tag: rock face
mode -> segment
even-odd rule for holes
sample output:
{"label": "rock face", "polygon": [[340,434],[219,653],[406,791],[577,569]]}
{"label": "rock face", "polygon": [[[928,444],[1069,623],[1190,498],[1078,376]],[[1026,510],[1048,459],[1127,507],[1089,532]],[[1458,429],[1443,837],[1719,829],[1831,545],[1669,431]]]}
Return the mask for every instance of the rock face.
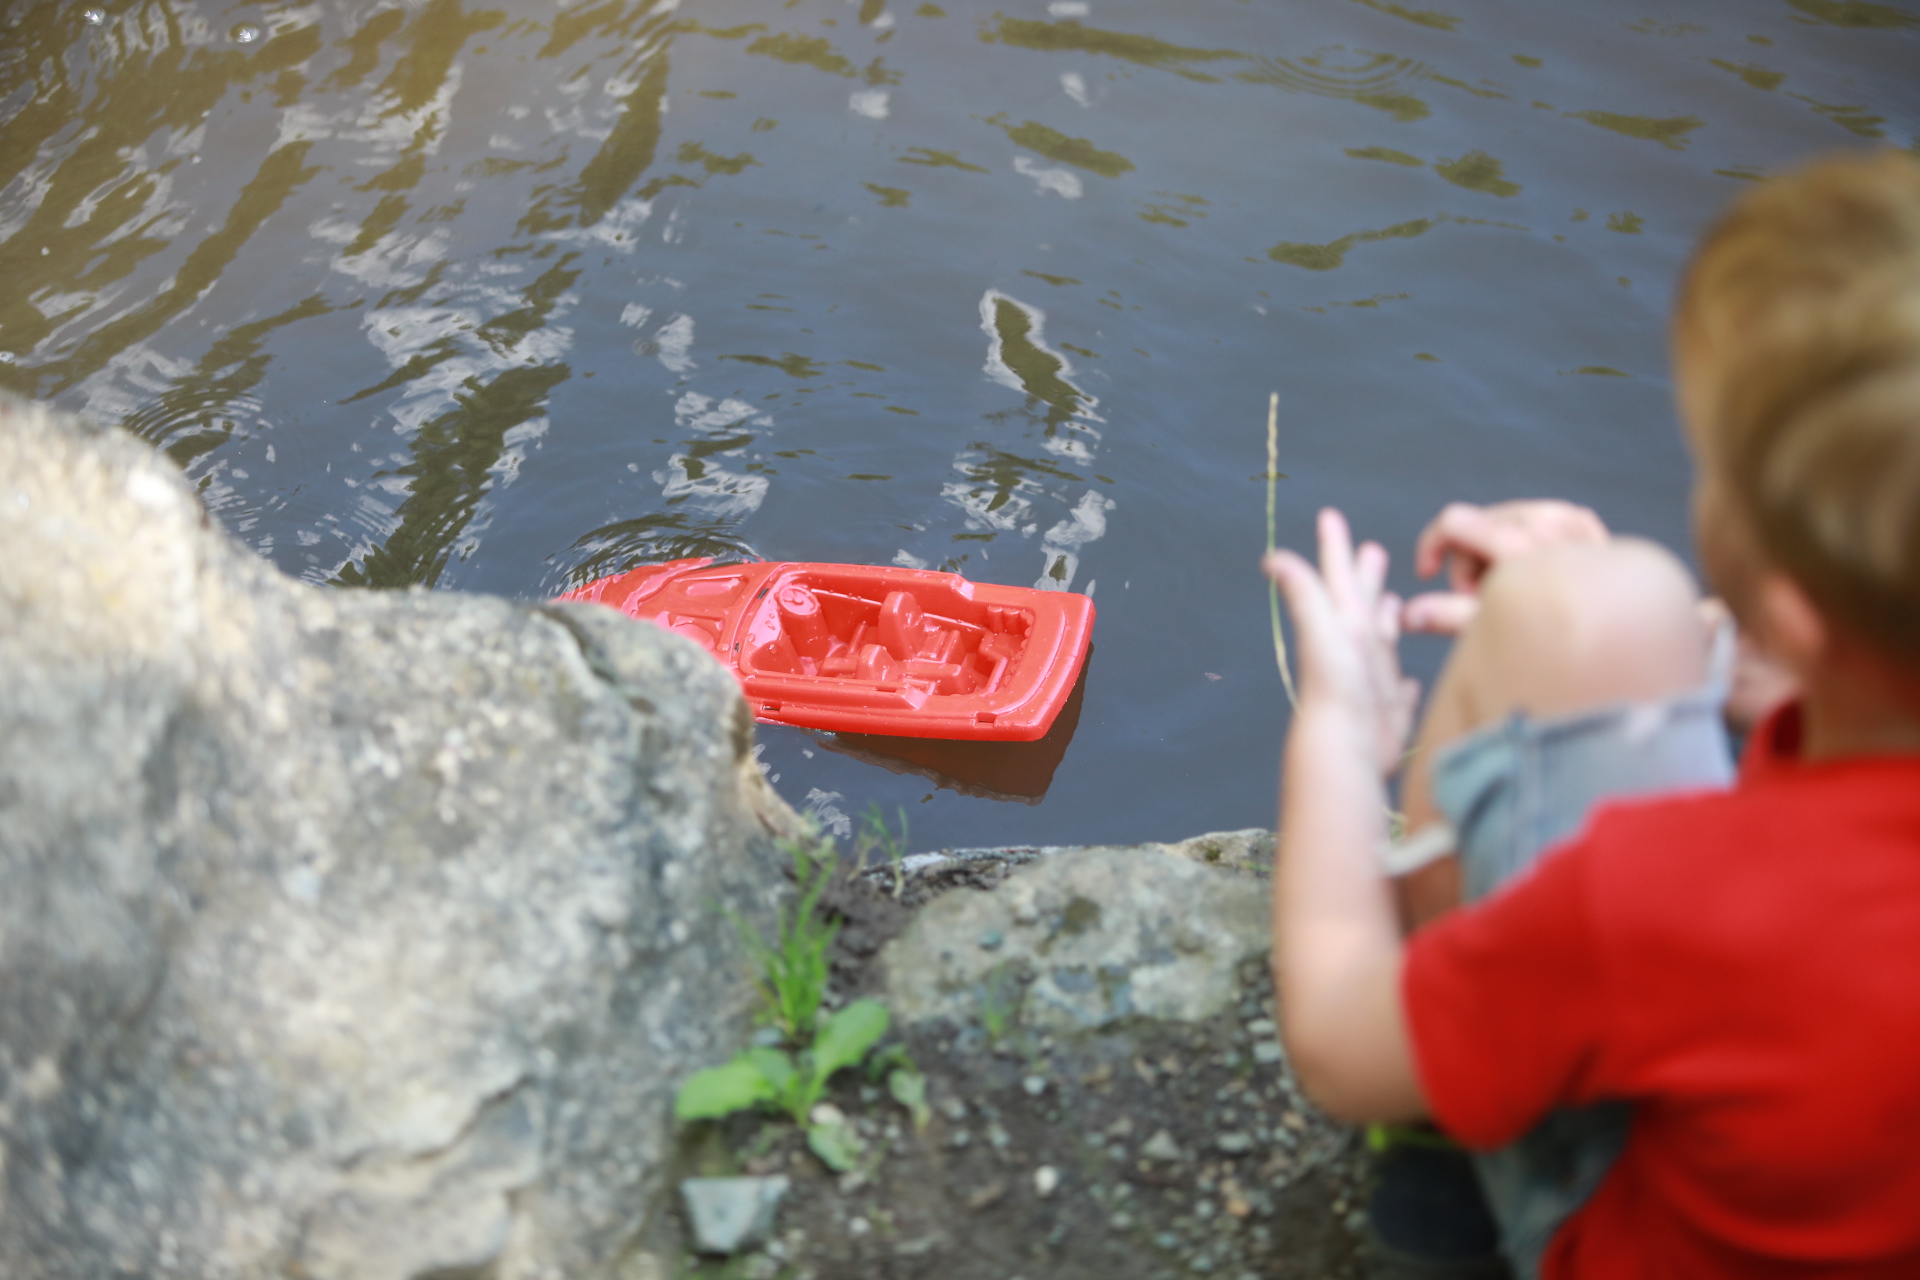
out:
{"label": "rock face", "polygon": [[632,1243],[671,1199],[665,1176],[672,1090],[687,1072],[725,1056],[743,1040],[749,988],[724,905],[763,917],[780,877],[769,831],[792,820],[750,762],[751,720],[730,676],[686,641],[593,606],[544,606],[446,594],[331,591],[292,582],[208,525],[182,478],[141,444],[17,401],[0,400],[0,1145],[0,1274],[17,1279],[120,1274],[373,1280],[617,1276],[633,1266]]}
{"label": "rock face", "polygon": [[1151,847],[1115,848],[1093,847],[1058,853],[1021,870],[991,894],[952,893],[935,900],[883,954],[890,1006],[908,1023],[932,1019],[1001,1021],[1017,1011],[1029,1026],[1055,1031],[1092,1031],[1138,1018],[1190,1023],[1214,1016],[1237,1000],[1242,964],[1265,956],[1270,948],[1268,889],[1258,881],[1226,875]]}

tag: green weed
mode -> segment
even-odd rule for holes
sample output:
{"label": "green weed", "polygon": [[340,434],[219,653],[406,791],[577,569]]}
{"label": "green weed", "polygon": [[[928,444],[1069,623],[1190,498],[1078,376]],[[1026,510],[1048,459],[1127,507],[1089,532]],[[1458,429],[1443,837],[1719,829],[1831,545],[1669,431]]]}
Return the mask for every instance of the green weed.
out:
{"label": "green weed", "polygon": [[770,944],[751,923],[734,914],[734,922],[757,968],[756,981],[765,1002],[762,1018],[778,1028],[788,1045],[800,1047],[811,1041],[828,976],[828,953],[839,930],[839,922],[826,919],[818,904],[837,871],[838,859],[831,840],[815,837],[783,842],[793,858],[796,898],[777,923],[775,942]]}
{"label": "green weed", "polygon": [[[739,1111],[760,1108],[781,1111],[806,1130],[809,1147],[832,1169],[843,1172],[856,1166],[865,1149],[854,1129],[837,1116],[813,1118],[833,1075],[862,1061],[885,1034],[891,1018],[882,1001],[862,998],[823,1018],[819,1013],[828,986],[828,954],[840,924],[826,918],[819,903],[837,871],[838,859],[832,841],[815,836],[786,844],[793,858],[797,894],[780,915],[772,943],[740,916],[732,917],[756,966],[755,982],[764,1002],[760,1020],[779,1029],[784,1047],[762,1044],[747,1048],[727,1063],[694,1073],[675,1096],[675,1116],[683,1122],[721,1118]],[[921,1126],[925,1082],[901,1049],[875,1063],[889,1065],[888,1087]],[[872,827],[885,838],[888,832],[875,807]]]}
{"label": "green weed", "polygon": [[866,855],[876,848],[885,853],[893,873],[893,896],[898,900],[903,894],[905,883],[904,856],[908,846],[908,817],[903,805],[897,809],[900,826],[900,836],[894,837],[877,802],[870,804],[862,817],[861,832],[855,841],[855,865],[865,865]]}

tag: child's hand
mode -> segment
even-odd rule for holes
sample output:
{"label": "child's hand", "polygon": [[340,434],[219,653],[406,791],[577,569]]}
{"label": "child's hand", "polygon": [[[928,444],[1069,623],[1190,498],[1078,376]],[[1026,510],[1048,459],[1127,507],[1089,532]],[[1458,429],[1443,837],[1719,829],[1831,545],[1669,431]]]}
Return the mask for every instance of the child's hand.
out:
{"label": "child's hand", "polygon": [[1355,551],[1346,521],[1339,511],[1327,508],[1319,514],[1320,572],[1291,551],[1275,551],[1263,565],[1285,593],[1300,645],[1302,710],[1324,707],[1353,717],[1356,729],[1369,735],[1375,760],[1383,776],[1394,771],[1402,757],[1418,696],[1418,683],[1401,675],[1397,654],[1401,607],[1398,597],[1383,590],[1389,556],[1379,544],[1368,542]]}
{"label": "child's hand", "polygon": [[1421,578],[1432,577],[1446,567],[1451,590],[1424,593],[1407,602],[1401,623],[1407,630],[1457,635],[1478,611],[1477,591],[1482,578],[1499,561],[1546,546],[1567,543],[1601,543],[1611,535],[1593,510],[1560,500],[1517,500],[1482,507],[1464,503],[1449,504],[1423,531],[1416,544],[1415,567]]}

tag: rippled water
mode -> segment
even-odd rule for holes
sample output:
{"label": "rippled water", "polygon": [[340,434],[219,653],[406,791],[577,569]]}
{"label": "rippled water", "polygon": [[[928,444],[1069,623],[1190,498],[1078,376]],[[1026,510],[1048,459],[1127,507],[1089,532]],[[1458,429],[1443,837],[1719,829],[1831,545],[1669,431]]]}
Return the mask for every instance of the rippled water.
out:
{"label": "rippled water", "polygon": [[225,526],[287,571],[321,583],[459,588],[538,598],[641,561],[696,554],[922,565],[1094,594],[1101,614],[1083,694],[1053,742],[1015,751],[915,746],[763,728],[764,758],[789,798],[834,812],[905,805],[916,844],[1160,838],[1270,822],[1283,710],[1260,579],[1266,395],[1281,395],[1282,539],[1304,544],[1316,506],[1335,502],[1399,550],[1443,500],[1554,493],[1590,502],[1619,527],[1683,543],[1686,472],[1668,401],[1662,318],[1687,243],[1743,182],[1835,146],[1920,145],[1920,5],[1839,0],[1732,0],[1668,5],[1239,0],[992,4],[801,0],[220,4],[22,2],[0,18],[0,382],[119,423],[178,459]]}

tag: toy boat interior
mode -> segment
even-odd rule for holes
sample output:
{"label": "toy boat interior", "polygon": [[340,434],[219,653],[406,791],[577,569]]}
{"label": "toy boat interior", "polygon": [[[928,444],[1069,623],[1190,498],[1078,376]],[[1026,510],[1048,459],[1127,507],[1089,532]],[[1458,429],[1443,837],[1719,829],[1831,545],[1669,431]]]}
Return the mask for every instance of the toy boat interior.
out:
{"label": "toy boat interior", "polygon": [[915,583],[915,590],[895,589],[880,593],[872,582],[815,570],[775,579],[747,624],[742,666],[752,673],[840,678],[880,684],[917,685],[935,694],[967,696],[992,693],[1003,686],[1008,668],[1019,659],[1034,619],[1028,609],[974,602],[943,582]]}

